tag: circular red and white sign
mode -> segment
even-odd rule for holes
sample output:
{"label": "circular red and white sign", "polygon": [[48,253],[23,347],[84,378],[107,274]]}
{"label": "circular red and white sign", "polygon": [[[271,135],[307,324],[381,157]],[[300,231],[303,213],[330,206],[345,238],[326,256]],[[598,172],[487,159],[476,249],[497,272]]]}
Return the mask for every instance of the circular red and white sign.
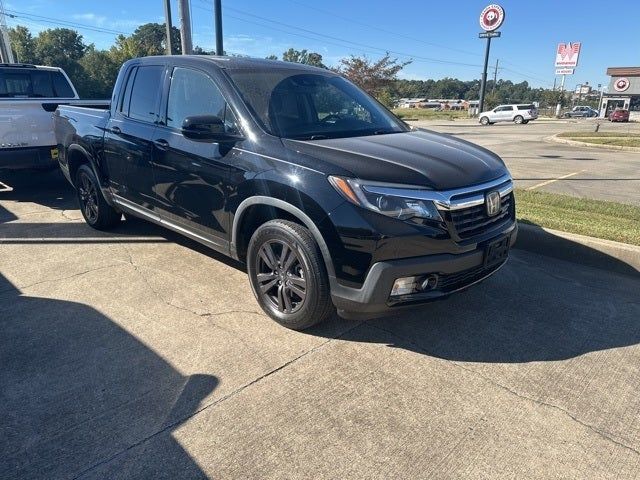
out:
{"label": "circular red and white sign", "polygon": [[484,8],[480,16],[479,21],[481,28],[486,31],[492,31],[497,30],[501,26],[503,22],[505,17],[505,13],[503,8],[499,5],[495,4],[491,4]]}
{"label": "circular red and white sign", "polygon": [[629,80],[626,78],[620,78],[614,82],[614,89],[619,92],[621,92],[625,91],[629,88],[630,84]]}

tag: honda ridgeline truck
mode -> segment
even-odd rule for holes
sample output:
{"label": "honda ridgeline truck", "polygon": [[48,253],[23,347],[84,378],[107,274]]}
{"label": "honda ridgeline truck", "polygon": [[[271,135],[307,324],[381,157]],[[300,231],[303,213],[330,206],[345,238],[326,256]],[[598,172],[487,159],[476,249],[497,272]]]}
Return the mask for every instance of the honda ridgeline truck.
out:
{"label": "honda ridgeline truck", "polygon": [[197,56],[168,56],[133,59],[121,67],[108,110],[59,106],[54,121],[62,171],[75,188],[84,220],[95,229],[110,229],[120,222],[123,214],[155,222],[245,263],[254,295],[266,313],[287,328],[304,329],[326,318],[335,308],[345,316],[375,316],[442,298],[476,283],[496,272],[506,261],[517,232],[512,179],[502,160],[490,151],[454,137],[410,128],[350,81],[330,71],[298,64],[256,59]]}

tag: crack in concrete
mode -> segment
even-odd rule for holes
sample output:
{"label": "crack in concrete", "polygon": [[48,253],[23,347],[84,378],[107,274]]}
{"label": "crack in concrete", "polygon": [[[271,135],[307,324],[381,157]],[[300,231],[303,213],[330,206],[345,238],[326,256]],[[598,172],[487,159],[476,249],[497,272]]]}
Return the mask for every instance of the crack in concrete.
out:
{"label": "crack in concrete", "polygon": [[364,322],[362,321],[349,328],[337,335],[328,339],[323,342],[278,366],[249,382],[237,388],[231,392],[203,406],[190,414],[186,415],[138,441],[107,458],[88,467],[72,478],[76,480],[103,465],[107,464],[136,447],[174,428],[210,408],[212,408],[238,395],[248,388],[277,373],[283,370],[297,362],[303,358],[321,349],[333,341],[341,338],[360,326]]}
{"label": "crack in concrete", "polygon": [[[89,273],[114,267],[119,266],[123,263],[127,262],[118,261],[118,263],[97,267],[79,272],[65,277],[54,278],[43,280],[31,284],[15,287],[21,291],[43,284],[53,282],[58,282],[67,280],[82,276]],[[0,290],[0,295],[6,293],[16,291],[10,287]]]}
{"label": "crack in concrete", "polygon": [[[612,434],[583,421],[564,408],[558,405],[540,400],[520,393],[507,386],[500,383],[475,370],[469,368],[457,362],[449,360],[448,362],[457,367],[465,371],[480,377],[487,382],[521,399],[532,402],[540,406],[544,406],[558,411],[564,414],[575,422],[599,436],[599,437],[640,456],[640,451],[633,447],[613,438]],[[373,328],[392,335],[404,342],[410,345],[415,349],[426,355],[431,355],[428,351],[411,340],[385,328],[369,324]]]}

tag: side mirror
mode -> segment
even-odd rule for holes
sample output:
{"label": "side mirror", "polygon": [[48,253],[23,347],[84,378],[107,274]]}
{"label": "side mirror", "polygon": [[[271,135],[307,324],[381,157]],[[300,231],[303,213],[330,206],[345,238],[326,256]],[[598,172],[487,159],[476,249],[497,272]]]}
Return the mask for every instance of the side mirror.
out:
{"label": "side mirror", "polygon": [[243,138],[239,135],[231,134],[226,132],[224,123],[222,119],[214,115],[195,115],[184,118],[181,131],[184,137],[200,141],[223,142],[231,142],[238,141]]}

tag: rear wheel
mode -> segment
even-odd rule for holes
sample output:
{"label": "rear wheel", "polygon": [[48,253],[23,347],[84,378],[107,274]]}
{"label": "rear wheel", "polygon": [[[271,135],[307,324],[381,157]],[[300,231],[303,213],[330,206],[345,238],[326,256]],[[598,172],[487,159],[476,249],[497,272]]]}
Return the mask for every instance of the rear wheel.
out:
{"label": "rear wheel", "polygon": [[514,117],[514,123],[517,124],[522,124],[524,122],[524,118],[522,116],[518,115]]}
{"label": "rear wheel", "polygon": [[489,119],[488,117],[484,116],[482,118],[481,116],[480,122],[482,125],[486,125],[485,126],[490,124]]}
{"label": "rear wheel", "polygon": [[75,185],[80,208],[83,216],[87,224],[92,227],[99,230],[107,230],[112,228],[120,222],[121,214],[107,203],[103,195],[98,182],[91,168],[87,165],[81,165],[77,170]]}
{"label": "rear wheel", "polygon": [[522,124],[528,124],[529,122],[529,120],[524,120],[523,119]]}
{"label": "rear wheel", "polygon": [[253,292],[262,309],[273,319],[285,327],[297,330],[303,330],[326,319],[333,312],[333,305],[331,301],[327,274],[319,248],[311,233],[305,228],[291,221],[273,220],[260,226],[253,235],[249,243],[247,259],[248,272]]}

